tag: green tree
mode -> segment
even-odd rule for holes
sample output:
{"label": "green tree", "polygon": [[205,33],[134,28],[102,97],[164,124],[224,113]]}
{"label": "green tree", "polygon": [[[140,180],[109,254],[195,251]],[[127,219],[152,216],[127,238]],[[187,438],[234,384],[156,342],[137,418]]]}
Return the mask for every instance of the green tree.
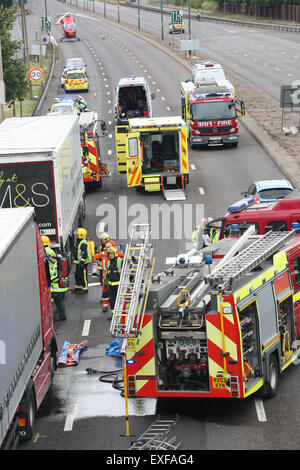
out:
{"label": "green tree", "polygon": [[17,55],[20,48],[20,42],[11,39],[11,33],[15,20],[17,8],[7,8],[0,4],[0,34],[2,54],[3,72],[3,76],[6,92],[6,101],[13,101],[16,99],[24,99],[29,88],[29,85],[27,77],[27,70],[22,60],[17,58]]}

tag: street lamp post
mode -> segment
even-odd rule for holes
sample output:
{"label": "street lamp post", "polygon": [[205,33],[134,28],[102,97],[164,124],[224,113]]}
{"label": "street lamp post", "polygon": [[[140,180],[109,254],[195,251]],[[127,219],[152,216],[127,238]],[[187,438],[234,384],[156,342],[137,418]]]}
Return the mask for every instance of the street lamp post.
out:
{"label": "street lamp post", "polygon": [[164,38],[163,22],[163,11],[162,0],[160,0],[161,17],[161,39],[163,42]]}
{"label": "street lamp post", "polygon": [[140,0],[138,0],[138,31],[140,31]]}

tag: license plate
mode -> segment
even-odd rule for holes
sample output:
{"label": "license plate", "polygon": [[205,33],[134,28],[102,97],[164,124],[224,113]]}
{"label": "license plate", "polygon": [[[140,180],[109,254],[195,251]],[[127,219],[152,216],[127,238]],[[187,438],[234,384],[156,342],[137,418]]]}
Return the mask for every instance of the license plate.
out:
{"label": "license plate", "polygon": [[227,383],[226,385],[227,379],[224,377],[213,377],[213,387],[216,388],[227,388]]}
{"label": "license plate", "polygon": [[221,140],[221,138],[217,136],[213,137],[211,137],[210,140],[219,141]]}

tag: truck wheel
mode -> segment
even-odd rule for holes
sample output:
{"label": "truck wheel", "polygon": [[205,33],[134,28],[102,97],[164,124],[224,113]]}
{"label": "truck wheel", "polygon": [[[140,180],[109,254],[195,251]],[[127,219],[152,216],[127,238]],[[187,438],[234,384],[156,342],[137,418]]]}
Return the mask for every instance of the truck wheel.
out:
{"label": "truck wheel", "polygon": [[32,438],[35,419],[36,409],[35,398],[34,394],[33,387],[30,387],[25,393],[25,397],[23,401],[23,410],[19,418],[25,419],[25,426],[19,427],[19,434],[20,440],[28,440]]}
{"label": "truck wheel", "polygon": [[51,350],[50,366],[51,376],[51,377],[52,382],[57,368],[57,357],[56,352],[53,347]]}
{"label": "truck wheel", "polygon": [[261,395],[265,398],[272,398],[276,396],[278,390],[279,380],[279,370],[277,358],[276,359],[275,355],[271,355],[269,362],[269,378],[266,382],[261,390]]}
{"label": "truck wheel", "polygon": [[238,146],[238,142],[233,142],[232,145],[233,148],[236,148]]}

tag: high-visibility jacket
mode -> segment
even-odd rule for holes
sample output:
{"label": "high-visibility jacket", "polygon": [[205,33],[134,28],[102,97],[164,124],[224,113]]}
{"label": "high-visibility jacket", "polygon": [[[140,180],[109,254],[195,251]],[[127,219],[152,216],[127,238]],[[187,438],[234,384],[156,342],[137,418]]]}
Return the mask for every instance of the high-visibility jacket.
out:
{"label": "high-visibility jacket", "polygon": [[67,281],[62,288],[59,286],[61,279],[58,270],[58,264],[55,252],[50,247],[46,246],[45,249],[46,254],[48,255],[47,259],[49,268],[49,272],[50,276],[51,286],[50,288],[51,292],[65,292],[68,290]]}
{"label": "high-visibility jacket", "polygon": [[220,240],[220,238],[221,230],[219,229],[212,228],[210,231],[210,237],[209,235],[211,242],[209,243],[213,244]]}
{"label": "high-visibility jacket", "polygon": [[86,264],[90,263],[92,261],[92,257],[89,246],[86,240],[87,239],[81,239],[77,247],[76,258],[74,261],[75,264],[80,264],[81,261],[83,261],[85,265]]}
{"label": "high-visibility jacket", "polygon": [[105,277],[104,281],[104,285],[115,286],[119,284],[122,267],[123,261],[123,259],[119,257],[115,257],[112,261],[110,258],[107,264],[107,268]]}

